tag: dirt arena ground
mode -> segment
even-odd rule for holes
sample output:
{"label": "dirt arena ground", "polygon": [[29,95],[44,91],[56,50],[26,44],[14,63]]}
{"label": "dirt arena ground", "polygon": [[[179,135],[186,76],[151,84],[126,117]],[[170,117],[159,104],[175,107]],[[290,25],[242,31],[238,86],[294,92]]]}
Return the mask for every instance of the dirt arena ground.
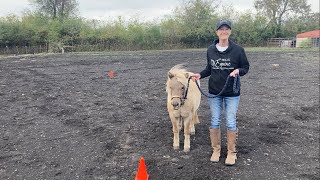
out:
{"label": "dirt arena ground", "polygon": [[[203,96],[199,111],[200,123],[196,128],[196,134],[191,139],[191,152],[184,153],[182,147],[176,152],[172,147],[172,130],[166,107],[166,96],[165,87],[167,71],[176,64],[185,63],[190,72],[198,72],[205,67],[206,50],[183,50],[181,51],[164,51],[58,54],[0,57],[0,180],[54,180],[103,180],[134,179],[138,166],[140,157],[144,156],[150,180],[198,180],[221,179],[261,180],[296,179],[308,180],[319,179],[319,51],[282,52],[278,51],[248,51],[247,55],[251,65],[249,73],[241,78],[242,92],[238,116],[239,137],[238,144],[238,160],[236,165],[232,167],[224,166],[226,156],[225,125],[222,129],[223,138],[221,163],[210,163],[211,150],[208,127],[210,117],[207,99]],[[202,81],[202,87],[206,90],[208,78]],[[112,69],[116,77],[110,78],[108,74]]]}

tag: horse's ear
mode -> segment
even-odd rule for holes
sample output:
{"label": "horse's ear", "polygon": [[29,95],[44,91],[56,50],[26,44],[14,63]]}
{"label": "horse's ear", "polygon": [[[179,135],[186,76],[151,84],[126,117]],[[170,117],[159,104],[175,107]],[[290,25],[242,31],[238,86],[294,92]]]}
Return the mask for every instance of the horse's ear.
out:
{"label": "horse's ear", "polygon": [[185,77],[188,78],[189,78],[189,73],[185,73]]}
{"label": "horse's ear", "polygon": [[170,79],[174,77],[174,75],[170,72],[168,72],[168,76]]}

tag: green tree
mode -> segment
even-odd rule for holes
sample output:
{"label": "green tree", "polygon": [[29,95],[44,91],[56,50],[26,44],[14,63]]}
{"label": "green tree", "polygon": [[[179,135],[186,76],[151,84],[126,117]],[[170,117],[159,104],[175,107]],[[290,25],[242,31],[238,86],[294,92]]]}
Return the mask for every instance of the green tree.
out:
{"label": "green tree", "polygon": [[281,37],[282,35],[281,31],[282,25],[283,22],[285,17],[291,13],[295,15],[309,14],[311,12],[310,5],[307,4],[307,0],[254,0],[254,5],[257,11],[262,14],[269,18],[270,22],[269,21],[269,25],[271,28],[275,37]]}
{"label": "green tree", "polygon": [[162,20],[160,24],[160,34],[161,32],[162,39],[164,43],[163,45],[166,47],[171,48],[175,45],[179,44],[179,39],[177,35],[178,29],[178,24],[179,24],[177,20],[176,20],[172,17],[167,17],[167,18]]}
{"label": "green tree", "polygon": [[148,24],[146,25],[145,36],[145,45],[146,49],[158,49],[162,43],[162,38],[160,28],[160,26],[155,24]]}
{"label": "green tree", "polygon": [[238,21],[234,23],[232,32],[232,36],[231,38],[236,40],[236,42],[242,45],[249,46],[258,46],[262,44],[264,40],[265,36],[267,23],[267,19],[264,17],[258,16],[254,16],[251,12],[247,12],[247,13],[240,14]]}
{"label": "green tree", "polygon": [[[320,29],[320,23],[319,21],[320,19],[320,14],[318,13],[313,13],[306,16],[292,16],[285,21],[284,23],[283,32],[285,37],[295,37],[296,35],[296,34],[304,32],[309,31]],[[319,23],[314,23],[318,21]]]}
{"label": "green tree", "polygon": [[77,0],[29,0],[36,8],[38,12],[40,12],[53,18],[54,19],[58,18],[61,20],[62,20],[76,14],[77,12],[78,7],[78,3]]}
{"label": "green tree", "polygon": [[100,37],[100,38],[104,39],[106,44],[106,48],[110,50],[130,50],[130,45],[128,41],[128,34],[127,30],[125,26],[125,23],[122,17],[120,15],[115,21],[108,23],[102,27],[97,30],[101,32]]}
{"label": "green tree", "polygon": [[102,38],[101,34],[102,34],[102,29],[97,27],[98,21],[96,20],[84,20],[83,23],[81,30],[80,29],[79,40],[82,41],[80,42],[85,44],[89,43],[89,44],[93,42],[97,39]]}
{"label": "green tree", "polygon": [[219,19],[226,19],[236,22],[238,18],[241,13],[236,11],[233,6],[232,4],[223,4],[222,6],[218,8]]}
{"label": "green tree", "polygon": [[131,47],[134,47],[138,49],[143,49],[145,42],[145,29],[143,25],[137,21],[133,21],[135,22],[129,24],[127,29],[128,33],[128,37],[130,44],[135,45]]}
{"label": "green tree", "polygon": [[30,14],[25,14],[21,19],[22,27],[23,25],[24,29],[29,29],[27,30],[33,34],[27,37],[30,39],[30,44],[28,45],[43,45],[47,43],[49,39],[48,40],[48,35],[50,30],[48,26],[49,21],[50,23],[50,18],[41,14],[37,13],[28,13]]}
{"label": "green tree", "polygon": [[31,32],[23,27],[19,17],[14,15],[10,15],[8,16],[0,19],[0,38],[3,44],[3,45],[12,46],[19,46],[19,45],[23,46],[27,44],[30,39],[30,36],[32,36],[32,32]]}
{"label": "green tree", "polygon": [[194,46],[198,47],[203,46],[207,43],[209,38],[211,38],[214,30],[214,25],[218,16],[215,13],[215,9],[218,5],[214,5],[215,0],[191,0],[184,3],[181,7],[176,9],[175,13],[175,17],[178,23],[179,21],[178,28],[178,35],[183,43],[193,47]]}

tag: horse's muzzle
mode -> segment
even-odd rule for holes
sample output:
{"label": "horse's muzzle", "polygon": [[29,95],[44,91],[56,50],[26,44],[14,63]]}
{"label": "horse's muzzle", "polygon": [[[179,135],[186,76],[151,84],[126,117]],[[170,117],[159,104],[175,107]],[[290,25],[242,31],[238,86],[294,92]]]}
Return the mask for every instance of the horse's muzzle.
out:
{"label": "horse's muzzle", "polygon": [[178,102],[173,102],[171,103],[174,109],[176,110],[180,108],[180,103]]}
{"label": "horse's muzzle", "polygon": [[175,96],[171,98],[171,103],[174,109],[176,110],[180,108],[181,104],[181,97],[177,96]]}

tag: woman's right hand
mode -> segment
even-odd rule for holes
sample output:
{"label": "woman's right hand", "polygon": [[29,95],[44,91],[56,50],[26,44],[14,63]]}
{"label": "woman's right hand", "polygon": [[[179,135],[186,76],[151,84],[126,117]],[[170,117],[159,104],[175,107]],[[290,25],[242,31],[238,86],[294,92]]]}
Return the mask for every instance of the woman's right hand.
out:
{"label": "woman's right hand", "polygon": [[198,80],[202,77],[201,76],[199,73],[194,74],[192,75],[192,79],[193,81]]}

